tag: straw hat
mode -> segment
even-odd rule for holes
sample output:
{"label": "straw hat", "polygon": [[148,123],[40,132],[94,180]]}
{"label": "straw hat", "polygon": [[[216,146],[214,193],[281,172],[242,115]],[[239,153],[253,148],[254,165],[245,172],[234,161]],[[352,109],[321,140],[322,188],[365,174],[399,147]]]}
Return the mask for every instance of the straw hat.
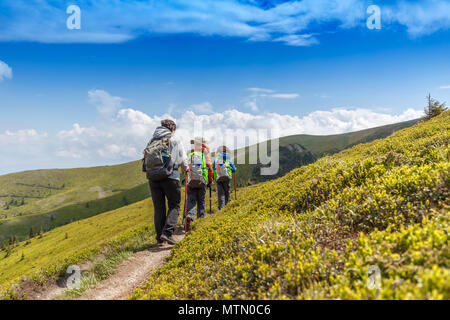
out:
{"label": "straw hat", "polygon": [[191,145],[199,145],[201,144],[208,145],[208,141],[203,137],[196,137],[190,141]]}

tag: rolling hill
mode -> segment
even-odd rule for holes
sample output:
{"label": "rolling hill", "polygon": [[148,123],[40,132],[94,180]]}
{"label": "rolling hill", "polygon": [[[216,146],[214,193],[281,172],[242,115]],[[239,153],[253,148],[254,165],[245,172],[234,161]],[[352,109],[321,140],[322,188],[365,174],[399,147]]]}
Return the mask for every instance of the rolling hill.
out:
{"label": "rolling hill", "polygon": [[[45,232],[59,226],[127,205],[147,198],[149,193],[145,178],[141,171],[141,161],[133,161],[122,165],[72,169],[40,170],[23,172],[0,176],[0,244],[5,244],[12,238],[16,241],[22,241],[31,236]],[[296,168],[312,163],[326,154],[332,154],[356,144],[385,137],[400,129],[413,125],[417,120],[404,122],[350,133],[327,136],[298,135],[280,138],[280,170],[276,176],[260,176],[260,165],[237,164],[238,170],[237,182],[238,186],[244,186],[279,177]],[[255,149],[247,148],[236,150],[236,156],[243,155],[248,160],[250,151]]]}
{"label": "rolling hill", "polygon": [[132,250],[148,243],[154,243],[153,213],[151,200],[147,199],[123,208],[101,214],[54,229],[42,235],[0,251],[0,295],[5,297],[12,284],[20,284],[24,278],[29,278],[38,283],[44,283],[49,279],[60,273],[64,273],[69,265],[82,263],[100,254],[107,256],[117,251],[125,249]]}
{"label": "rolling hill", "polygon": [[[0,299],[20,299],[27,298],[22,291],[30,291],[30,288],[41,288],[57,280],[59,276],[64,275],[68,266],[75,264],[79,265],[91,261],[97,261],[92,268],[94,272],[98,272],[97,277],[105,277],[104,270],[95,270],[104,267],[110,272],[114,271],[112,263],[116,265],[122,260],[135,252],[149,248],[156,243],[153,220],[153,204],[150,198],[131,204],[62,226],[22,242],[13,244],[0,249]],[[213,193],[213,203],[217,202],[216,195]],[[180,213],[179,224],[183,223]],[[184,207],[184,197],[180,205]],[[209,194],[205,200],[209,203]],[[184,194],[184,187],[181,192]]]}
{"label": "rolling hill", "polygon": [[[326,155],[330,155],[338,152],[360,143],[370,142],[377,139],[384,138],[401,129],[409,127],[420,121],[417,119],[394,124],[377,127],[359,131],[342,134],[322,136],[306,135],[296,135],[279,138],[279,172],[274,176],[262,176],[260,173],[261,164],[252,165],[244,164],[238,164],[238,173],[237,184],[243,186],[269,180],[280,177],[294,169],[314,162],[318,159]],[[237,150],[235,158],[242,158],[247,159],[246,164],[250,156],[250,152],[257,152],[259,145],[257,149],[253,146]],[[257,155],[252,154],[252,158],[257,158]]]}
{"label": "rolling hill", "polygon": [[450,225],[450,110],[433,119],[395,133],[390,137],[358,145],[334,155],[321,158],[315,163],[293,170],[284,177],[249,187],[241,192],[238,199],[213,216],[195,222],[191,233],[173,249],[171,257],[165,265],[152,274],[145,285],[133,294],[132,299],[450,299],[449,231]]}
{"label": "rolling hill", "polygon": [[18,242],[23,241],[31,237],[38,236],[43,233],[58,227],[105,212],[113,210],[145,199],[149,197],[149,188],[147,182],[131,189],[117,193],[107,197],[82,203],[78,203],[70,205],[47,212],[27,215],[4,219],[0,220],[0,245],[4,245],[14,240]]}
{"label": "rolling hill", "polygon": [[72,204],[90,201],[106,197],[130,189],[146,182],[139,166],[139,162],[131,162],[120,165],[72,169],[39,170],[16,173],[0,176],[0,218],[7,218],[46,212]]}

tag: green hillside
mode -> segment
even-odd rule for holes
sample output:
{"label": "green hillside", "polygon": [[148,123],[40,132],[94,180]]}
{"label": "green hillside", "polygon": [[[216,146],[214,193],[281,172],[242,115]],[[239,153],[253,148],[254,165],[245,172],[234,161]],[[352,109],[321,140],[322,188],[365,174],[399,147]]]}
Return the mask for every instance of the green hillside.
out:
{"label": "green hillside", "polygon": [[23,241],[31,237],[37,236],[54,228],[64,225],[102,213],[116,209],[145,199],[150,196],[149,188],[147,182],[131,189],[117,193],[111,196],[83,203],[78,203],[60,208],[44,213],[33,214],[0,220],[0,245],[6,245],[12,241],[12,239],[18,242]]}
{"label": "green hillside", "polygon": [[[29,279],[38,284],[45,284],[48,280],[55,279],[60,275],[64,275],[69,265],[75,264],[79,265],[87,261],[99,260],[99,265],[105,262],[110,272],[112,260],[118,265],[117,257],[125,258],[135,252],[146,249],[155,243],[155,236],[153,218],[153,204],[150,198],[136,203],[103,213],[59,227],[23,242],[0,249],[0,300],[7,298],[24,298],[17,289],[11,290],[13,286],[21,285],[24,279]],[[214,206],[217,202],[217,197],[214,193],[212,200]],[[182,213],[180,209],[179,223],[182,223]],[[181,201],[181,208],[184,208],[184,196]],[[205,200],[209,204],[209,194]],[[212,210],[217,210],[213,205]],[[184,188],[180,191],[184,194]]]}
{"label": "green hillside", "polygon": [[[330,155],[338,152],[358,144],[372,141],[377,139],[384,138],[401,129],[409,127],[418,122],[418,120],[412,120],[404,122],[372,128],[364,130],[342,134],[322,136],[306,135],[296,135],[279,138],[279,171],[277,175],[273,176],[261,176],[260,169],[264,165],[237,164],[238,168],[238,176],[237,183],[243,186],[269,180],[283,176],[290,171],[303,165],[311,164],[325,155]],[[235,159],[245,158],[247,164],[250,157],[250,151],[255,152],[260,149],[258,144],[258,150],[255,146],[237,150]],[[252,154],[253,159],[258,155]],[[270,150],[270,143],[267,149]]]}
{"label": "green hillside", "polygon": [[[148,282],[134,293],[132,299],[422,299],[450,299],[450,251],[449,242],[450,220],[450,164],[449,160],[450,111],[431,120],[400,131],[387,138],[359,145],[334,155],[319,159],[316,163],[296,169],[281,178],[249,187],[240,193],[238,201],[232,201],[226,208],[215,215],[195,222],[191,233],[173,249],[170,260],[149,278]],[[370,272],[380,269],[380,277]],[[379,281],[378,289],[372,286]]]}
{"label": "green hillside", "polygon": [[136,161],[119,165],[87,168],[44,170],[28,171],[0,176],[0,219],[9,218],[31,214],[46,213],[56,209],[73,204],[86,202],[107,197],[133,188],[146,182],[145,177],[140,168],[140,163]]}
{"label": "green hillside", "polygon": [[[16,241],[23,241],[29,237],[65,224],[85,218],[145,199],[149,194],[145,178],[141,171],[140,160],[120,165],[89,168],[30,171],[0,176],[0,244],[8,243],[12,237]],[[334,153],[355,144],[387,136],[395,131],[413,124],[416,120],[351,133],[328,136],[317,136],[301,135],[285,137],[280,139],[280,170],[276,176],[260,176],[261,165],[254,165],[238,164],[238,185],[243,186],[279,177],[296,168],[312,163],[326,153]],[[237,150],[237,154],[245,153],[248,161],[249,148]]]}
{"label": "green hillside", "polygon": [[25,276],[39,282],[45,282],[47,277],[51,277],[65,271],[69,265],[82,263],[100,253],[107,254],[128,246],[138,248],[143,244],[154,244],[153,211],[152,201],[148,199],[123,208],[104,213],[57,228],[40,236],[19,244],[7,250],[0,251],[0,296],[14,283],[20,283],[21,279]]}

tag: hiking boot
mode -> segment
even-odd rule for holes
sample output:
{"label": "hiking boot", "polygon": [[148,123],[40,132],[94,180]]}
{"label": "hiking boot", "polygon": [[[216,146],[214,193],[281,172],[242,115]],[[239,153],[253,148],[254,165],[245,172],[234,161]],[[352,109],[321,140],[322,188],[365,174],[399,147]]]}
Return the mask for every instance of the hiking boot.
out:
{"label": "hiking boot", "polygon": [[191,231],[191,222],[192,222],[191,218],[187,217],[186,220],[186,226],[185,231],[187,232]]}
{"label": "hiking boot", "polygon": [[164,241],[160,240],[158,240],[156,246],[158,247],[162,247],[164,245]]}
{"label": "hiking boot", "polygon": [[176,240],[171,236],[161,235],[161,240],[165,241],[172,245],[175,245],[176,244]]}

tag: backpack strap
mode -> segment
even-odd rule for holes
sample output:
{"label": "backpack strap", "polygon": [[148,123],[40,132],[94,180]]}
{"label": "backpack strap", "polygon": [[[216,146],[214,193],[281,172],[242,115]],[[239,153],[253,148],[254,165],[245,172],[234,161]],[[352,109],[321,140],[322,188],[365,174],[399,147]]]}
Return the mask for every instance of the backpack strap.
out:
{"label": "backpack strap", "polygon": [[153,136],[150,142],[151,143],[158,140],[163,140],[161,139],[167,138],[169,143],[169,147],[171,143],[172,134],[170,133],[168,134],[163,136],[159,138],[154,138]]}

